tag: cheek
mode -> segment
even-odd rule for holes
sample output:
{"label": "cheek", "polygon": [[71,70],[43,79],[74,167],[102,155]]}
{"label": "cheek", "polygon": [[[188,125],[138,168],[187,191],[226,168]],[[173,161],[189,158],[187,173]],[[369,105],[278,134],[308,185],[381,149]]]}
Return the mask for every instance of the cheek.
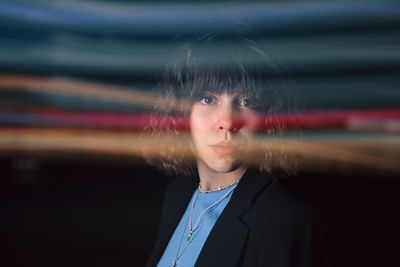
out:
{"label": "cheek", "polygon": [[199,145],[205,142],[207,137],[209,136],[209,131],[205,130],[207,126],[205,125],[203,120],[199,118],[193,118],[191,121],[190,130],[193,143]]}
{"label": "cheek", "polygon": [[190,117],[190,130],[192,137],[196,138],[194,137],[201,135],[205,135],[210,134],[210,130],[212,126],[212,124],[211,117],[204,113],[199,111],[193,110]]}
{"label": "cheek", "polygon": [[191,146],[191,150],[195,155],[199,155],[199,153],[201,154],[202,149],[205,145],[207,142],[208,136],[210,135],[208,130],[207,129],[208,126],[207,123],[208,120],[203,116],[197,112],[192,112],[190,116],[190,120],[189,122],[191,139],[192,141]]}
{"label": "cheek", "polygon": [[246,132],[251,135],[253,135],[257,130],[257,126],[258,124],[256,120],[252,120],[250,121],[249,121],[245,128],[246,128]]}
{"label": "cheek", "polygon": [[251,136],[257,131],[258,123],[258,119],[257,115],[253,114],[248,115],[244,116],[245,123],[243,126],[242,130],[243,134]]}

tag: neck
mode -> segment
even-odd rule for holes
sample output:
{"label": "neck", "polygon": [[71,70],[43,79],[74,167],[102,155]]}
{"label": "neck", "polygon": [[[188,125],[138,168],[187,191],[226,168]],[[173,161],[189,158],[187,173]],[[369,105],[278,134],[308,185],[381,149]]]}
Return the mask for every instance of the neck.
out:
{"label": "neck", "polygon": [[229,172],[216,172],[207,168],[204,168],[198,164],[198,169],[201,185],[201,189],[204,190],[210,190],[219,187],[225,186],[231,184],[237,180],[241,178],[247,169],[247,167],[241,166],[234,170]]}

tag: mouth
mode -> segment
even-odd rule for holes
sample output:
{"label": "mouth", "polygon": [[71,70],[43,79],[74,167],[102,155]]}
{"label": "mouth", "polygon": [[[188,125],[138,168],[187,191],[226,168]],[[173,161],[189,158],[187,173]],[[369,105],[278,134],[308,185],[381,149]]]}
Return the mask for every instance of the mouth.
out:
{"label": "mouth", "polygon": [[210,146],[213,151],[217,154],[225,156],[234,154],[235,150],[236,150],[234,145],[233,147],[233,144],[225,142],[221,142]]}

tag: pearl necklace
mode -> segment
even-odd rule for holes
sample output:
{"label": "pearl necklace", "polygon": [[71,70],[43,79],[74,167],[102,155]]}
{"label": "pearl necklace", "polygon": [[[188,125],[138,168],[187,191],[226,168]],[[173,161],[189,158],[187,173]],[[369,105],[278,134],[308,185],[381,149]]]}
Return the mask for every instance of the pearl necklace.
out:
{"label": "pearl necklace", "polygon": [[207,190],[202,190],[201,187],[201,182],[199,182],[198,188],[201,194],[202,193],[211,193],[221,191],[234,185],[238,183],[240,179],[240,178],[236,180],[232,183],[228,185],[214,188]]}

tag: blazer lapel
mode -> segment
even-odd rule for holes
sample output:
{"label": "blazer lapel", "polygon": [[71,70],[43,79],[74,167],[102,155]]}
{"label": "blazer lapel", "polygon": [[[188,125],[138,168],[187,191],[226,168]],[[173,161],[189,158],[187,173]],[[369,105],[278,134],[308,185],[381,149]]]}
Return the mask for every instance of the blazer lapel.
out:
{"label": "blazer lapel", "polygon": [[261,190],[271,182],[271,178],[266,177],[261,175],[258,170],[248,170],[242,178],[234,192],[230,201],[218,219],[206,241],[196,263],[196,267],[201,267],[234,266],[238,265],[246,244],[249,228],[244,215],[251,207],[254,199]]}

